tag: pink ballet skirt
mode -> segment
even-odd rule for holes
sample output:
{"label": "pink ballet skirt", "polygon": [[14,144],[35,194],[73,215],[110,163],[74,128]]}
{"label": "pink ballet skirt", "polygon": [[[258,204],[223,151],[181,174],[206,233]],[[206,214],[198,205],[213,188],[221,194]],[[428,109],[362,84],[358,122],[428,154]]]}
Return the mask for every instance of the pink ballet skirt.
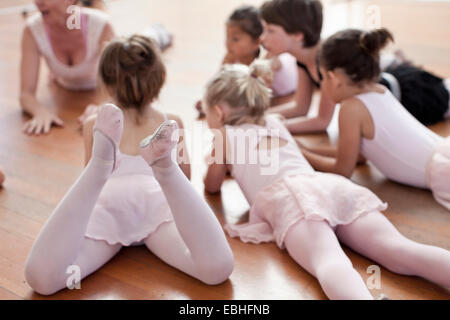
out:
{"label": "pink ballet skirt", "polygon": [[450,137],[447,137],[443,142],[438,145],[433,154],[428,164],[427,170],[427,174],[428,184],[436,201],[445,207],[450,211]]}
{"label": "pink ballet skirt", "polygon": [[239,237],[244,242],[258,243],[275,241],[280,249],[284,249],[284,239],[291,226],[302,219],[315,220],[326,220],[333,229],[338,225],[349,224],[362,215],[374,211],[382,211],[387,208],[387,204],[382,202],[376,195],[366,188],[360,186],[341,176],[329,173],[311,172],[285,176],[266,187],[258,193],[250,210],[249,222],[238,225],[226,225],[225,229],[231,237]]}
{"label": "pink ballet skirt", "polygon": [[125,246],[140,244],[163,223],[173,221],[172,215],[166,199],[159,184],[155,178],[152,170],[141,156],[134,156],[123,154],[119,152],[117,166],[106,183],[95,206],[87,227],[86,237],[98,240],[103,240],[111,244],[120,243]]}

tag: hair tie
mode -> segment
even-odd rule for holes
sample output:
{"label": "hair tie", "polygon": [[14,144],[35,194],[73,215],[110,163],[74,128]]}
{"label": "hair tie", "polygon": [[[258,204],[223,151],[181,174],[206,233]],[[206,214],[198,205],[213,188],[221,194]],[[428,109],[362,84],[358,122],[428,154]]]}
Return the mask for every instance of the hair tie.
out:
{"label": "hair tie", "polygon": [[250,76],[256,79],[259,77],[255,74],[253,73],[252,73],[251,72]]}
{"label": "hair tie", "polygon": [[130,44],[128,41],[124,43],[123,46],[124,50],[128,52],[130,48]]}

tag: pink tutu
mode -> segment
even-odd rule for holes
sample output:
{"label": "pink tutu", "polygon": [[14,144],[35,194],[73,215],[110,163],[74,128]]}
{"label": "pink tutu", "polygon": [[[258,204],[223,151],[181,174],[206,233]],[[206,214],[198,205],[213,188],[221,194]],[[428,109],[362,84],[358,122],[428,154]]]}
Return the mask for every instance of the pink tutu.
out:
{"label": "pink tutu", "polygon": [[382,211],[387,208],[387,204],[382,202],[376,195],[366,188],[357,185],[342,176],[326,173],[312,172],[286,176],[269,185],[259,192],[250,210],[250,218],[248,223],[237,225],[226,225],[225,229],[231,237],[240,237],[241,241],[255,243],[275,241],[280,249],[284,249],[284,239],[290,227],[302,219],[317,220],[326,220],[334,228],[338,225],[349,224],[362,215],[374,211]]}
{"label": "pink tutu", "polygon": [[162,223],[174,221],[166,199],[159,184],[153,175],[153,171],[141,156],[132,156],[118,153],[118,166],[106,183],[100,195],[89,221],[85,236],[97,240],[103,240],[111,244],[120,243],[125,246],[133,245],[142,241],[158,228]]}
{"label": "pink tutu", "polygon": [[438,202],[449,210],[450,210],[450,137],[447,137],[442,143],[438,145],[432,156],[430,160],[427,168],[427,172],[428,184],[431,190],[436,201]]}

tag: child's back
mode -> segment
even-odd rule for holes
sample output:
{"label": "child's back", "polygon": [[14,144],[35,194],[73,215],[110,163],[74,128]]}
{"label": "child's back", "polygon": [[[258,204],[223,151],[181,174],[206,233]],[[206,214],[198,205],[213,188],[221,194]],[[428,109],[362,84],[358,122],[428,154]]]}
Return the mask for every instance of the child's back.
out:
{"label": "child's back", "polygon": [[315,172],[303,156],[294,139],[290,134],[282,123],[274,116],[265,116],[265,126],[247,123],[236,126],[226,125],[227,141],[227,152],[230,151],[226,160],[231,162],[231,173],[240,186],[250,204],[252,203],[257,193],[264,187],[285,176],[301,173]]}

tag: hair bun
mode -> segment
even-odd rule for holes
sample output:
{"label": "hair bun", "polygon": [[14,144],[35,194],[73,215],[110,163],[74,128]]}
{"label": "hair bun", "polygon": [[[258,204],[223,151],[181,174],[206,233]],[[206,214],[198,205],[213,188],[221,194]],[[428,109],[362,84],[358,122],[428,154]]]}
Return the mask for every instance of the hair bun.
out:
{"label": "hair bun", "polygon": [[122,62],[126,67],[134,69],[137,68],[141,68],[144,66],[152,66],[155,60],[155,55],[153,49],[149,44],[150,39],[137,35],[135,35],[123,42],[123,48],[126,53],[127,59],[123,59]]}
{"label": "hair bun", "polygon": [[378,55],[380,50],[384,48],[388,43],[390,41],[394,41],[392,34],[385,28],[380,28],[382,29],[377,29],[361,33],[360,40],[359,42],[362,49],[368,54],[374,56]]}

